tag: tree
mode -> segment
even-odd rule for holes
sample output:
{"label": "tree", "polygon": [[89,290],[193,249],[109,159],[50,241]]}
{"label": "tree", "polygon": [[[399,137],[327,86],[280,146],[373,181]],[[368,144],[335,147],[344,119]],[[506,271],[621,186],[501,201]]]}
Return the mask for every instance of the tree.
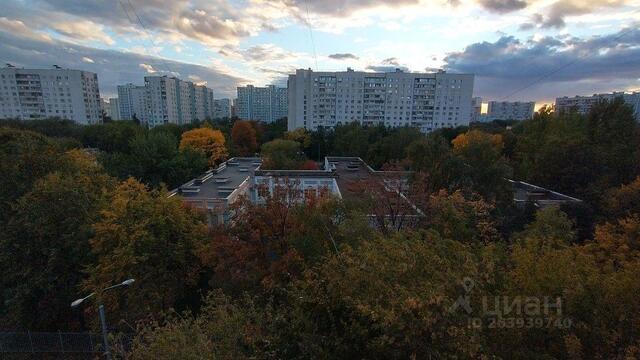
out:
{"label": "tree", "polygon": [[278,351],[290,358],[357,358],[365,355],[373,359],[392,359],[464,357],[473,357],[479,353],[480,339],[474,330],[468,328],[465,314],[449,311],[456,298],[460,281],[465,277],[477,278],[476,287],[480,290],[483,285],[478,275],[478,268],[472,251],[461,243],[441,238],[434,232],[419,232],[412,235],[397,234],[387,238],[376,236],[354,248],[346,247],[311,269],[287,291],[288,306],[284,309],[277,336],[270,341]]}
{"label": "tree", "polygon": [[90,242],[93,255],[96,259],[95,263],[86,269],[89,278],[83,283],[84,290],[90,292],[99,290],[124,279],[136,278],[133,288],[125,292],[100,294],[111,316],[123,318],[130,322],[142,319],[149,314],[158,314],[179,305],[179,301],[184,299],[198,278],[199,265],[196,252],[204,243],[207,232],[206,220],[200,212],[185,206],[179,198],[167,198],[167,192],[163,190],[151,190],[134,180],[130,179],[120,184],[115,190],[109,204],[101,214],[101,219],[93,227],[95,234]]}
{"label": "tree", "polygon": [[300,145],[297,141],[277,139],[264,144],[261,149],[261,155],[263,159],[262,169],[298,169],[301,165],[304,159],[304,155],[300,152]]}
{"label": "tree", "polygon": [[35,181],[55,169],[59,152],[52,140],[35,132],[6,128],[0,128],[0,225],[9,217],[11,203],[29,191]]}
{"label": "tree", "polygon": [[502,136],[498,134],[490,135],[477,130],[471,130],[466,133],[459,135],[452,141],[454,153],[464,162],[464,170],[463,174],[464,178],[468,180],[467,187],[476,192],[489,201],[511,201],[509,184],[505,181],[511,174],[511,169],[501,152],[503,148]]}
{"label": "tree", "polygon": [[77,316],[69,306],[69,299],[78,298],[80,281],[85,278],[83,268],[92,262],[92,258],[88,241],[92,233],[91,225],[99,218],[99,209],[105,205],[114,184],[113,179],[107,176],[92,156],[78,150],[74,150],[63,155],[60,159],[58,169],[37,180],[32,188],[12,205],[11,217],[0,235],[0,270],[3,275],[0,281],[4,304],[0,314],[9,324],[22,329],[53,331],[62,328],[79,328]]}
{"label": "tree", "polygon": [[228,155],[225,145],[225,138],[221,131],[207,127],[203,127],[183,132],[179,148],[181,150],[190,149],[205,154],[209,160],[210,166],[213,166],[225,159]]}
{"label": "tree", "polygon": [[640,175],[632,182],[628,184],[624,184],[617,188],[610,189],[603,197],[603,211],[607,218],[611,220],[620,219],[632,216],[635,214],[640,216]]}
{"label": "tree", "polygon": [[252,155],[257,151],[257,143],[256,132],[252,124],[248,121],[239,120],[234,123],[231,133],[233,144],[239,156],[248,156]]}
{"label": "tree", "polygon": [[294,130],[286,132],[284,135],[284,140],[290,140],[298,142],[303,150],[309,148],[311,145],[311,137],[309,132],[304,128],[298,128]]}
{"label": "tree", "polygon": [[444,189],[453,190],[460,188],[463,183],[462,175],[464,171],[464,165],[461,159],[454,155],[449,145],[444,138],[438,135],[431,134],[423,138],[415,141],[408,146],[407,153],[407,157],[411,164],[411,170],[421,173],[421,180],[428,194]]}

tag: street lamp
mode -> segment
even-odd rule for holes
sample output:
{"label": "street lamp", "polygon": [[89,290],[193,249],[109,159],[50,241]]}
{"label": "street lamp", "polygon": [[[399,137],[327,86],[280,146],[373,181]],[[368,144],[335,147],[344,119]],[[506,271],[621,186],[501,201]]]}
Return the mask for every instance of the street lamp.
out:
{"label": "street lamp", "polygon": [[[101,322],[102,331],[103,339],[103,343],[105,350],[106,359],[111,360],[111,355],[108,342],[106,321],[104,307],[101,303],[99,306],[99,314]],[[119,287],[124,286],[129,286],[136,281],[133,279],[128,279],[120,283],[106,288],[100,291],[100,293]],[[93,292],[83,298],[79,298],[71,303],[71,307],[73,308],[78,306],[86,300],[90,298],[97,293]]]}

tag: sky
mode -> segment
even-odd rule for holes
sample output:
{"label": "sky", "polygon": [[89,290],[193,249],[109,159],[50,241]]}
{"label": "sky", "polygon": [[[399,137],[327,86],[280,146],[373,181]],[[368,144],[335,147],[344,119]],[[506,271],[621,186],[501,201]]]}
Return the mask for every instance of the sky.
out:
{"label": "sky", "polygon": [[117,85],[127,83],[142,84],[145,75],[171,75],[212,87],[216,98],[235,97],[236,86],[273,84],[285,86],[287,76],[299,67],[322,71],[344,71],[347,67],[365,71],[387,71],[397,68],[418,72],[445,71],[475,74],[474,96],[483,97],[484,101],[495,100],[551,102],[558,96],[588,95],[600,92],[640,90],[640,0],[164,0],[3,0],[0,16],[0,61],[21,67],[50,67],[54,65],[97,72],[102,97],[115,96]]}

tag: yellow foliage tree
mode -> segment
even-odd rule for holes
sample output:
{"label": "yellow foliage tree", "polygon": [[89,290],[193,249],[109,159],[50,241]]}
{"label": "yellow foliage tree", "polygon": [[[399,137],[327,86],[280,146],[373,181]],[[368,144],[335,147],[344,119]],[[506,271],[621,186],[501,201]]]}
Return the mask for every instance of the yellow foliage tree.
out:
{"label": "yellow foliage tree", "polygon": [[492,145],[498,152],[501,152],[504,146],[502,135],[498,134],[490,134],[477,130],[471,130],[466,133],[458,135],[452,142],[454,149],[454,151],[459,152],[473,144],[483,144],[488,143]]}
{"label": "yellow foliage tree", "polygon": [[227,158],[228,154],[225,144],[225,138],[221,131],[207,127],[203,127],[187,131],[182,134],[179,148],[180,150],[191,149],[205,154],[209,159],[211,167]]}

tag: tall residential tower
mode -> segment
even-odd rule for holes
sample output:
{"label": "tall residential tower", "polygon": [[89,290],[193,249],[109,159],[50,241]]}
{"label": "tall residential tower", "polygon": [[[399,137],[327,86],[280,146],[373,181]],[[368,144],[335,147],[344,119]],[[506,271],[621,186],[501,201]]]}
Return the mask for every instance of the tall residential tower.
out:
{"label": "tall residential tower", "polygon": [[300,69],[294,75],[290,75],[288,81],[288,129],[305,128],[312,130],[322,127],[331,127],[352,122],[358,122],[364,125],[374,125],[383,124],[390,127],[409,126],[417,127],[424,132],[429,132],[439,128],[452,127],[469,124],[472,112],[471,108],[474,78],[473,74],[452,74],[444,72],[430,73],[412,73],[399,70],[386,73],[362,72],[349,69],[345,72],[317,72]]}
{"label": "tall residential tower", "polygon": [[102,122],[100,98],[97,74],[80,70],[64,69],[56,66],[52,69],[25,69],[8,66],[0,69],[0,118],[16,118],[25,120],[55,117],[72,120],[80,124],[96,124]]}

